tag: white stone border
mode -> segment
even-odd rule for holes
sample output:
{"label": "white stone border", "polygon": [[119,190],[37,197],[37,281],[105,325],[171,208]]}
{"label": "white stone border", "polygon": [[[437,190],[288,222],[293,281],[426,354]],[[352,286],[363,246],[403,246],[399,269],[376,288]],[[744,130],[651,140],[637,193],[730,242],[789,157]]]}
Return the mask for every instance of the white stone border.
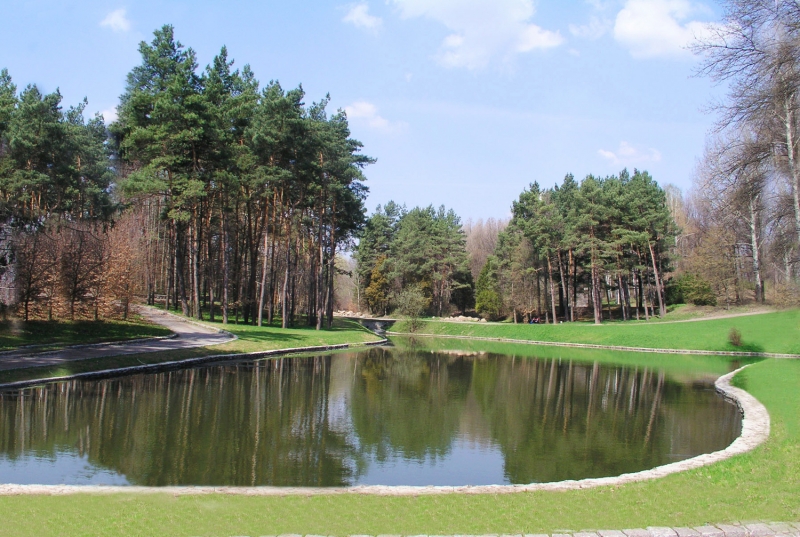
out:
{"label": "white stone border", "polygon": [[447,494],[500,494],[539,491],[565,491],[623,484],[660,478],[675,473],[702,467],[752,450],[767,440],[770,430],[770,417],[765,407],[754,397],[745,391],[731,385],[732,378],[749,365],[746,365],[719,378],[715,383],[716,389],[737,404],[743,414],[741,434],[733,443],[723,450],[638,472],[611,477],[595,478],[523,485],[453,486],[366,486],[319,488],[305,487],[231,487],[185,486],[161,487],[74,485],[20,485],[10,484],[0,485],[0,495],[60,495],[82,493],[166,493],[176,495],[199,495],[220,493],[249,496],[326,495],[351,494],[394,496]]}

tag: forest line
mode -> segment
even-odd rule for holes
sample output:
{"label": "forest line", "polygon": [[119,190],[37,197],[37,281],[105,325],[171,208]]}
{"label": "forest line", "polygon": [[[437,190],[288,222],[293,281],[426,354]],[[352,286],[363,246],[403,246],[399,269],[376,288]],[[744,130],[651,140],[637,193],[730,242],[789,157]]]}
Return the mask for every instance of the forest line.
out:
{"label": "forest line", "polygon": [[302,87],[286,91],[274,80],[262,87],[248,66],[235,70],[225,47],[204,70],[199,68],[194,51],[181,45],[168,25],[154,32],[153,41],[140,43],[141,63],[130,71],[115,121],[106,126],[102,117],[84,118],[85,103],[63,110],[60,93],[44,94],[33,84],[19,91],[6,70],[0,71],[0,230],[3,313],[12,309],[24,319],[127,317],[131,302],[140,297],[195,318],[260,324],[330,326],[335,309],[369,310],[372,314],[444,315],[472,312],[491,320],[552,322],[663,317],[669,304],[683,302],[705,305],[758,302],[797,304],[800,230],[800,29],[798,8],[786,2],[730,2],[716,36],[695,43],[702,60],[699,72],[730,84],[728,99],[720,105],[718,128],[710,139],[690,192],[661,186],[644,169],[576,179],[570,174],[551,189],[532,182],[511,205],[510,219],[463,224],[459,216],[445,207],[409,208],[390,201],[367,218],[364,168],[374,162],[351,135],[345,111],[328,112],[329,96],[307,105]]}

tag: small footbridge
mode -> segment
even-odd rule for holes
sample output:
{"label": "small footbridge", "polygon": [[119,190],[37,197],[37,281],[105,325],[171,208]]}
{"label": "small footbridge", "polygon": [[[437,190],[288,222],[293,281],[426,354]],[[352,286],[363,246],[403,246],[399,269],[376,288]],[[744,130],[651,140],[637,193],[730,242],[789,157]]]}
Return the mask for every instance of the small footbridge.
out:
{"label": "small footbridge", "polygon": [[385,317],[370,317],[362,316],[348,312],[335,314],[338,317],[350,320],[358,323],[373,332],[382,335],[393,326],[397,319]]}

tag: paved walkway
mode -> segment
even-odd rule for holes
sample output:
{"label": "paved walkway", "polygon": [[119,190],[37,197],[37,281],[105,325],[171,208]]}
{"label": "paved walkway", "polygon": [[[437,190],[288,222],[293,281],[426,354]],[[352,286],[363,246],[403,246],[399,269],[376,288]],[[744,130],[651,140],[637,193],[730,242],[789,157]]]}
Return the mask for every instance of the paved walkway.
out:
{"label": "paved walkway", "polygon": [[75,346],[57,350],[38,353],[24,350],[0,355],[0,370],[60,365],[66,362],[111,356],[125,355],[211,346],[230,341],[233,337],[229,333],[197,323],[193,323],[175,315],[150,307],[140,307],[139,313],[147,320],[165,327],[172,331],[176,336],[164,338],[153,338],[123,342]]}
{"label": "paved walkway", "polygon": [[[560,533],[553,533],[552,537],[800,537],[800,524],[782,523],[749,523],[751,524],[707,525],[693,528],[685,527],[653,527],[634,529],[572,532],[568,530]],[[390,535],[371,536],[367,535],[353,535],[349,537],[551,537],[550,534],[488,534],[486,535],[455,535],[451,536],[437,535],[416,535],[412,536]],[[317,535],[283,534],[276,536],[262,536],[265,537],[326,537]]]}

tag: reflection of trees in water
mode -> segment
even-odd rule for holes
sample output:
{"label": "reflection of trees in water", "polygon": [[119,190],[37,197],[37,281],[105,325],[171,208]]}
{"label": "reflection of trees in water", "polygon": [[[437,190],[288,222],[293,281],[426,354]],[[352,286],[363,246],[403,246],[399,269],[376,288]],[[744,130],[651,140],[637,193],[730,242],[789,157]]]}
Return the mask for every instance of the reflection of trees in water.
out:
{"label": "reflection of trees in water", "polygon": [[512,484],[611,475],[636,471],[726,447],[739,432],[740,418],[738,410],[709,389],[704,390],[665,380],[663,373],[646,368],[613,368],[556,361],[503,359],[478,361],[474,367],[473,387],[481,408],[491,425],[492,434],[504,452],[506,477]]}
{"label": "reflection of trees in water", "polygon": [[398,353],[383,349],[372,349],[360,355],[355,375],[351,409],[354,430],[363,449],[381,462],[395,454],[407,459],[420,460],[445,456],[450,449],[454,437],[458,432],[471,375],[472,362],[439,354],[410,352]]}
{"label": "reflection of trees in water", "polygon": [[710,389],[700,389],[667,380],[662,372],[647,368],[619,368],[588,364],[489,355],[477,358],[465,353],[433,353],[407,349],[403,352],[375,349],[359,360],[352,398],[353,426],[366,453],[383,462],[394,455],[417,460],[448,454],[457,435],[481,445],[498,444],[505,459],[505,478],[513,484],[610,475],[636,471],[726,447],[738,434],[740,419],[739,412]]}
{"label": "reflection of trees in water", "polygon": [[504,456],[505,478],[513,484],[615,474],[643,469],[725,447],[739,433],[740,417],[737,409],[712,392],[665,379],[663,373],[651,369],[617,368],[588,364],[486,355],[371,349],[357,354],[276,360],[211,367],[93,382],[66,382],[0,396],[0,454],[12,459],[27,454],[55,457],[60,450],[76,451],[94,464],[121,472],[134,484],[321,485],[351,485],[369,470],[369,461],[398,458],[416,462],[447,458],[457,437],[481,446],[498,445]]}
{"label": "reflection of trees in water", "polygon": [[124,473],[132,483],[146,485],[189,484],[264,485],[348,485],[354,479],[351,461],[356,453],[341,434],[328,428],[327,407],[331,356],[318,358],[278,360],[129,377],[99,382],[73,381],[27,390],[20,396],[0,395],[0,451],[12,459],[33,449],[37,455],[53,455],[60,449],[75,449],[94,463]]}

